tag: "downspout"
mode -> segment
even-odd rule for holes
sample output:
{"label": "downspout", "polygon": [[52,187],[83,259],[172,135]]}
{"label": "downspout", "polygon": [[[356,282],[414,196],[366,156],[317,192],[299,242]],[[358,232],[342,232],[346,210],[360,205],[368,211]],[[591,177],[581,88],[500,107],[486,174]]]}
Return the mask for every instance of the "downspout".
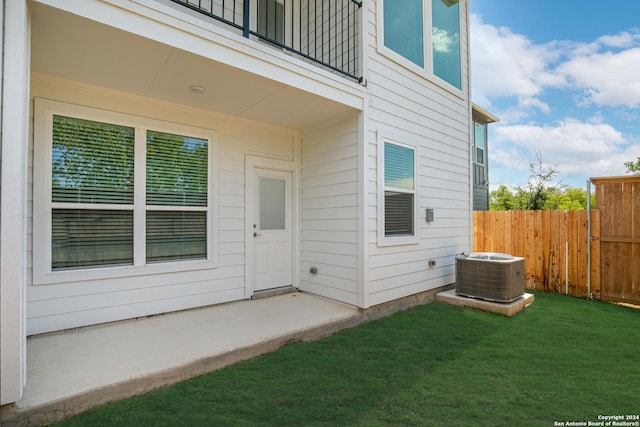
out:
{"label": "downspout", "polygon": [[591,243],[592,239],[591,232],[591,182],[589,179],[586,181],[587,189],[587,270],[586,274],[587,280],[587,299],[591,299]]}

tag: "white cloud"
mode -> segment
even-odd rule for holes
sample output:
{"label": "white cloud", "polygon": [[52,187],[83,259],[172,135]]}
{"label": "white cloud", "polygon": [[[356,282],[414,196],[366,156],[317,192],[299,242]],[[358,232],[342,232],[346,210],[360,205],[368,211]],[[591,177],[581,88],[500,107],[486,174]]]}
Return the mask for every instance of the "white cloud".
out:
{"label": "white cloud", "polygon": [[583,89],[586,101],[602,106],[625,106],[634,108],[640,105],[640,62],[640,48],[632,48],[617,53],[607,52],[576,56],[558,67],[558,71],[568,77],[576,87]]}
{"label": "white cloud", "polygon": [[628,48],[634,46],[640,39],[640,35],[637,30],[632,31],[626,31],[616,35],[605,35],[598,38],[596,41],[605,46],[616,48]]}
{"label": "white cloud", "polygon": [[546,103],[537,98],[523,98],[519,99],[519,106],[522,108],[537,108],[542,112],[547,114],[551,112],[550,106]]}
{"label": "white cloud", "polygon": [[524,99],[532,98],[542,93],[545,86],[556,86],[565,84],[564,76],[551,72],[549,66],[558,59],[558,52],[554,44],[544,45],[535,45],[525,36],[513,33],[509,28],[484,24],[478,16],[471,15],[471,41],[474,100],[488,106],[490,97],[507,97],[514,96]]}
{"label": "white cloud", "polygon": [[459,37],[458,33],[450,34],[447,30],[434,27],[432,33],[432,37],[433,49],[437,52],[444,52],[442,53],[450,52],[453,45],[458,45],[459,41]]}
{"label": "white cloud", "polygon": [[[622,133],[620,129],[637,134],[636,123],[640,110],[640,30],[634,29],[616,34],[604,35],[590,42],[561,40],[545,44],[536,44],[526,36],[512,32],[509,28],[485,24],[479,16],[471,15],[472,86],[474,102],[490,110],[502,120],[498,123],[491,125],[488,146],[490,185],[493,190],[500,184],[523,184],[528,180],[530,162],[535,161],[535,150],[541,152],[545,165],[558,164],[561,179],[569,186],[583,187],[587,177],[625,175],[624,162],[635,160],[640,153],[640,136]],[[568,115],[581,119],[572,119]]]}
{"label": "white cloud", "polygon": [[599,176],[620,175],[624,173],[624,162],[634,158],[630,153],[640,152],[640,143],[631,140],[608,124],[586,123],[575,120],[567,119],[555,126],[518,125],[506,126],[496,126],[493,130],[493,143],[490,147],[490,160],[493,166],[497,163],[506,166],[513,166],[514,158],[505,158],[501,152],[496,158],[491,147],[500,144],[507,147],[510,143],[519,150],[529,155],[529,159],[523,162],[528,168],[528,162],[535,160],[534,151],[539,151],[542,155],[544,163],[550,165],[558,163],[561,175]]}
{"label": "white cloud", "polygon": [[624,106],[636,109],[640,104],[640,31],[636,29],[612,35],[605,35],[590,43],[563,41],[557,41],[545,44],[535,44],[526,36],[514,33],[508,27],[498,27],[483,23],[479,16],[471,15],[471,41],[473,80],[473,97],[476,102],[488,107],[492,105],[491,99],[501,97],[515,97],[523,108],[537,107],[544,113],[550,113],[550,107],[539,99],[549,87],[570,87],[582,91],[576,105],[583,107],[593,104],[613,107]]}

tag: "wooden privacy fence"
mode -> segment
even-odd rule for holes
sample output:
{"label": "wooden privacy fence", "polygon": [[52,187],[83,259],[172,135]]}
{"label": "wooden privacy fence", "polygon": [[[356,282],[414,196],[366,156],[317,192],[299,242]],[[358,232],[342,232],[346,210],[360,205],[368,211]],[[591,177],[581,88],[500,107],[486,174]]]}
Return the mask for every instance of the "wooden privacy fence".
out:
{"label": "wooden privacy fence", "polygon": [[610,301],[620,301],[640,304],[640,175],[633,176],[596,178],[591,178],[591,182],[595,185],[596,204],[601,212],[601,254],[600,263],[602,287],[601,292],[602,299]]}
{"label": "wooden privacy fence", "polygon": [[[499,252],[525,258],[526,285],[528,289],[557,292],[584,297],[600,297],[600,248],[599,244],[600,224],[600,210],[591,210],[591,239],[588,235],[587,211],[474,211],[473,216],[473,250],[479,252]],[[589,266],[587,245],[591,245],[591,262]]]}

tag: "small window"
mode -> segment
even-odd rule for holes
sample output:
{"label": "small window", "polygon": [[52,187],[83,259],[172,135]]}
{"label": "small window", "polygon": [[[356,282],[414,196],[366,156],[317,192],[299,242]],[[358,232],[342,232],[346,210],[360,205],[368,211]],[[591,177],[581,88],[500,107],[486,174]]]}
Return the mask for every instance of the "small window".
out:
{"label": "small window", "polygon": [[485,163],[485,135],[486,129],[484,125],[476,123],[475,126],[474,138],[475,150],[475,159],[476,163],[484,165]]}
{"label": "small window", "polygon": [[285,10],[283,2],[285,0],[258,0],[258,33],[269,40],[282,44],[284,43],[284,30]]}
{"label": "small window", "polygon": [[432,0],[432,32],[431,41],[432,43],[433,73],[450,84],[458,89],[461,89],[461,66],[459,8],[458,1],[450,0]]}
{"label": "small window", "polygon": [[407,0],[403,1],[384,1],[384,42],[385,46],[412,62],[420,67],[424,67],[423,21],[422,0]]}
{"label": "small window", "polygon": [[385,236],[412,236],[414,232],[414,195],[415,191],[414,172],[414,150],[391,143],[385,142],[384,152],[385,198]]}
{"label": "small window", "polygon": [[388,245],[409,244],[417,243],[416,230],[416,155],[414,147],[379,136],[379,158],[380,162],[378,166],[379,189],[378,224],[378,245],[384,246]]}
{"label": "small window", "polygon": [[146,220],[146,259],[148,263],[174,260],[207,259],[207,233],[208,179],[208,140],[149,130],[146,135],[146,201],[147,205]]}

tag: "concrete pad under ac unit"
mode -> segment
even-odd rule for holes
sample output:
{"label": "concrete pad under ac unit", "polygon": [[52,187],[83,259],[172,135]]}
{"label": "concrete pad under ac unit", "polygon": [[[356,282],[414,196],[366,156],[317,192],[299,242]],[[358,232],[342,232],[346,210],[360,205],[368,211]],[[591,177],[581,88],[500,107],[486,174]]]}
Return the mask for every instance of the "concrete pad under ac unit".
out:
{"label": "concrete pad under ac unit", "polygon": [[436,295],[436,301],[438,301],[457,306],[474,308],[494,313],[503,315],[507,317],[511,317],[524,309],[534,301],[534,295],[527,293],[514,301],[506,303],[496,302],[462,296],[455,293],[455,289],[445,291],[441,292]]}

